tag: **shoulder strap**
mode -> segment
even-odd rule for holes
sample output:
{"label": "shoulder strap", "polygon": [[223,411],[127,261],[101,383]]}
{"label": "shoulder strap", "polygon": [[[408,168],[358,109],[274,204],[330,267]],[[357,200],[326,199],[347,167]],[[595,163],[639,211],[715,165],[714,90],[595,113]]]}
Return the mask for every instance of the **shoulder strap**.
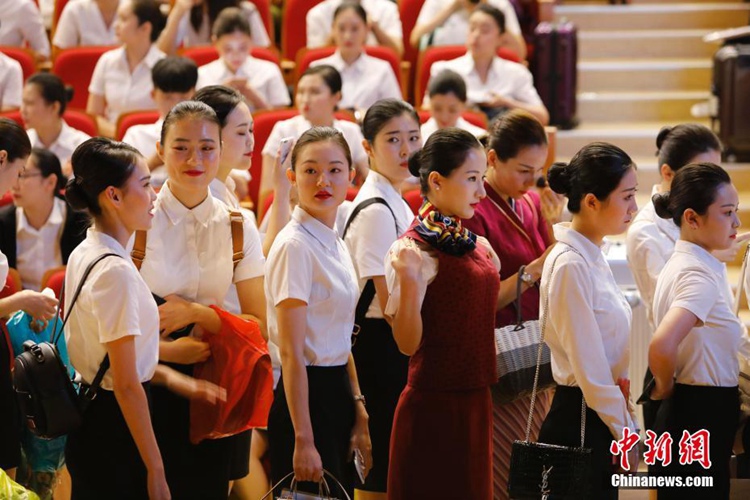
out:
{"label": "shoulder strap", "polygon": [[145,258],[146,253],[147,239],[147,231],[137,230],[135,233],[134,245],[131,254],[131,258],[137,270],[140,271],[142,265]]}
{"label": "shoulder strap", "polygon": [[[375,285],[373,279],[368,279],[358,301],[355,312],[355,324],[359,325],[364,318],[376,293]],[[343,240],[352,222],[362,210],[374,204],[382,204],[386,206],[393,216],[397,235],[399,235],[398,223],[395,214],[384,198],[378,197],[374,197],[366,200],[358,204],[352,211],[347,221],[342,236]]]}
{"label": "shoulder strap", "polygon": [[[85,283],[92,270],[99,262],[108,257],[113,256],[120,257],[118,254],[109,252],[101,255],[94,260],[87,266],[75,291],[69,307],[68,308],[59,331],[57,329],[57,324],[60,317],[60,308],[64,302],[65,288],[65,284],[63,280],[59,302],[53,330],[56,333],[52,343],[56,345],[61,335],[75,305]],[[107,352],[90,386],[86,391],[84,395],[89,399],[93,399],[110,364],[109,356]]]}
{"label": "shoulder strap", "polygon": [[244,257],[244,237],[243,216],[240,211],[230,210],[231,237],[232,237],[232,251],[233,271],[237,266]]}
{"label": "shoulder strap", "polygon": [[386,206],[393,216],[397,235],[397,237],[400,233],[396,216],[386,200],[380,197],[372,197],[358,204],[352,211],[348,218],[343,232],[341,238],[344,239],[351,223],[359,214],[364,209],[374,204],[381,204]]}

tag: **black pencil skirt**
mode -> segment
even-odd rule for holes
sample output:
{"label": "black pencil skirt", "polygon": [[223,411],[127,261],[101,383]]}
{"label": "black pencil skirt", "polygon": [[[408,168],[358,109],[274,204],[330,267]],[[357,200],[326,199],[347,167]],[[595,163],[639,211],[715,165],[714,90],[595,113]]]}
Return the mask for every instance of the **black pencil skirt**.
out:
{"label": "black pencil skirt", "polygon": [[[89,405],[83,416],[83,423],[81,427],[68,435],[65,451],[65,458],[72,482],[72,500],[97,500],[103,498],[128,500],[148,498],[146,469],[113,392],[100,388],[96,397]],[[149,382],[142,385],[148,398],[150,398]]]}
{"label": "black pencil skirt", "polygon": [[[657,433],[669,432],[673,440],[672,447],[672,462],[666,467],[654,467],[652,473],[673,476],[690,477],[713,476],[713,488],[663,488],[658,490],[658,500],[671,499],[728,499],[730,490],[730,460],[739,417],[740,404],[738,387],[718,387],[675,384],[674,392],[670,398],[662,402],[657,415],[655,426]],[[680,465],[680,441],[685,430],[692,434],[704,429],[709,432],[709,449],[711,465],[708,470],[699,463]]]}
{"label": "black pencil skirt", "polygon": [[362,322],[360,331],[352,351],[355,360],[360,388],[366,398],[369,417],[369,427],[372,445],[373,465],[363,486],[356,480],[357,489],[376,492],[386,492],[389,462],[390,439],[396,407],[407,380],[409,358],[400,352],[393,337],[392,329],[384,319],[365,318]]}
{"label": "black pencil skirt", "polygon": [[[538,441],[544,443],[576,447],[580,446],[582,392],[579,387],[557,386],[550,410],[545,419],[539,434]],[[613,465],[613,456],[609,450],[613,437],[606,424],[602,421],[597,412],[587,406],[584,446],[592,449],[592,479],[587,500],[618,499],[618,489],[611,487],[611,476],[615,469]]]}
{"label": "black pencil skirt", "polygon": [[[309,401],[309,408],[315,446],[321,458],[324,469],[333,474],[344,487],[349,495],[353,498],[353,466],[350,460],[349,449],[355,411],[352,391],[346,365],[329,367],[307,366]],[[269,415],[268,429],[272,484],[276,483],[293,471],[293,457],[295,445],[295,433],[288,407],[282,377],[275,390],[274,399]],[[299,483],[299,490],[318,494],[318,485],[314,483]],[[333,497],[343,498],[342,492],[327,479]]]}

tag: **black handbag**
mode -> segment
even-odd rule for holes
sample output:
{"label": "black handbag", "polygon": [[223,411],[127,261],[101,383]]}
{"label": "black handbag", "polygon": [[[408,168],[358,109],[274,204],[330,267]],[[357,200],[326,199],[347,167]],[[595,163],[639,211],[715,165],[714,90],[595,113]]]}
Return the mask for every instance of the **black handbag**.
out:
{"label": "black handbag", "polygon": [[515,306],[517,312],[515,324],[495,328],[496,366],[499,380],[491,387],[495,401],[502,403],[509,403],[523,397],[530,396],[534,386],[535,374],[535,369],[537,365],[536,356],[538,349],[542,348],[542,357],[539,363],[539,377],[537,385],[537,389],[542,391],[556,386],[552,373],[549,347],[541,340],[541,329],[539,320],[533,320],[523,321],[521,308],[522,284],[520,277],[524,272],[525,266],[521,266],[518,272],[519,276],[517,280]]}
{"label": "black handbag", "polygon": [[[530,442],[530,436],[537,391],[539,382],[544,340],[544,334],[547,318],[549,287],[549,282],[541,320],[541,342],[538,349],[537,360],[529,413],[524,441],[515,441],[512,446],[508,487],[510,499],[579,500],[586,497],[592,477],[592,449],[584,447],[586,418],[586,401],[582,398],[581,417],[581,447],[572,447]],[[569,251],[578,251],[569,246],[558,254],[552,264],[549,275],[552,276],[558,257]]]}
{"label": "black handbag", "polygon": [[90,387],[82,384],[80,392],[76,392],[74,385],[61,359],[56,345],[86,280],[95,265],[108,256],[120,256],[114,253],[107,253],[98,257],[88,265],[78,285],[61,327],[57,330],[57,323],[60,317],[60,308],[64,301],[64,284],[63,286],[53,329],[57,333],[51,342],[36,343],[28,339],[23,345],[24,351],[15,358],[13,377],[13,384],[22,414],[30,431],[38,437],[50,439],[62,436],[80,427],[83,413],[90,402],[96,397],[96,393],[109,366],[109,356],[105,356]]}

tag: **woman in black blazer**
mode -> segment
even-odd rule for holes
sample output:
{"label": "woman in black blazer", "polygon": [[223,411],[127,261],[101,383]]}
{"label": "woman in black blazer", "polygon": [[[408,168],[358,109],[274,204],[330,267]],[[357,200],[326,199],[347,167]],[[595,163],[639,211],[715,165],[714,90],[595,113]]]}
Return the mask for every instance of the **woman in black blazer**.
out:
{"label": "woman in black blazer", "polygon": [[[20,173],[17,181],[12,188],[14,204],[0,208],[0,250],[7,256],[9,267],[18,269],[24,289],[41,290],[41,278],[47,270],[67,263],[70,253],[85,237],[86,228],[89,224],[87,216],[83,213],[73,211],[59,195],[66,181],[62,173],[60,163],[56,156],[48,150],[34,148],[24,169]],[[43,241],[42,247],[36,244],[39,237],[55,244],[52,249]]]}

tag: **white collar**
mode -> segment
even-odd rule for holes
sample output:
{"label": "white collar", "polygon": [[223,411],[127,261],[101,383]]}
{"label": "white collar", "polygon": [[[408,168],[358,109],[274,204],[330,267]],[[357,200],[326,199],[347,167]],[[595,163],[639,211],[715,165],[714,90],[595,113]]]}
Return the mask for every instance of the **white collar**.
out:
{"label": "white collar", "polygon": [[[54,198],[52,211],[40,230],[49,225],[60,225],[63,223],[65,215],[63,212],[65,203],[61,200],[57,198]],[[16,212],[17,222],[19,231],[30,232],[36,233],[38,231],[29,224],[26,216],[22,208],[18,207]]]}
{"label": "white collar", "polygon": [[157,202],[160,208],[162,208],[172,224],[176,225],[180,223],[188,214],[192,213],[196,220],[201,223],[204,227],[207,226],[214,207],[214,198],[207,190],[207,197],[198,205],[190,209],[184,206],[174,195],[169,188],[169,180],[162,186],[158,195]]}
{"label": "white collar", "polygon": [[132,262],[130,257],[126,250],[116,239],[109,235],[100,231],[95,225],[87,229],[87,238],[91,238],[97,243],[107,248],[118,255],[122,257],[129,262]]}
{"label": "white collar", "polygon": [[708,251],[696,244],[679,238],[675,245],[675,253],[684,253],[695,257],[710,269],[716,273],[720,274],[724,272],[724,264]]}
{"label": "white collar", "polygon": [[299,206],[296,206],[291,216],[300,226],[323,246],[331,252],[337,252],[339,239],[338,235],[334,229],[328,227],[307,212]]}
{"label": "white collar", "polygon": [[605,246],[604,244],[601,246],[596,245],[580,233],[572,228],[570,222],[564,222],[553,225],[553,229],[556,240],[569,245],[579,251],[587,262],[592,265],[597,263],[604,258],[602,252]]}
{"label": "white collar", "polygon": [[344,69],[351,69],[361,73],[365,70],[365,65],[369,56],[368,56],[364,50],[356,60],[352,64],[347,64],[343,59],[341,55],[339,50],[337,49],[333,55],[334,63],[338,65]]}

